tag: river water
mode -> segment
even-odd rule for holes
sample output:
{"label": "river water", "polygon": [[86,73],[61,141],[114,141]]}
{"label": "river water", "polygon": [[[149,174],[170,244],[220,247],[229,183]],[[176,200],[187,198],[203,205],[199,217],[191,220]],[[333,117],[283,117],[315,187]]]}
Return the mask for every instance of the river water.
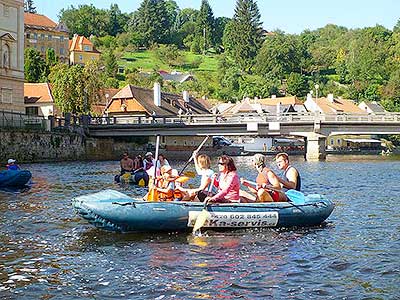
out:
{"label": "river water", "polygon": [[[33,183],[31,189],[17,193],[0,192],[0,299],[298,299],[400,299],[400,159],[369,156],[330,156],[326,162],[306,162],[298,156],[293,161],[302,174],[304,193],[323,193],[335,202],[336,208],[324,226],[291,230],[244,230],[229,232],[208,231],[206,237],[194,238],[189,234],[122,234],[107,232],[94,228],[76,215],[71,208],[71,197],[108,188],[112,188],[134,195],[138,192],[131,187],[120,187],[112,183],[113,176],[118,169],[118,161],[47,163],[24,165],[33,172]],[[252,179],[253,172],[249,157],[235,157],[241,175]],[[179,168],[184,162],[172,162]]]}

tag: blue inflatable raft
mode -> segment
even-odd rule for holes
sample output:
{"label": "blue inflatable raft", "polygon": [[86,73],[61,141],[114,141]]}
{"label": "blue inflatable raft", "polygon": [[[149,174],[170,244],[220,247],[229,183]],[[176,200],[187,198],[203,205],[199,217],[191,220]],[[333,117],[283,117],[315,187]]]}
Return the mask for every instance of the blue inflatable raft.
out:
{"label": "blue inflatable raft", "polygon": [[[170,232],[191,230],[199,213],[203,208],[203,203],[197,202],[148,202],[141,200],[136,200],[122,193],[111,189],[96,193],[77,197],[73,199],[73,206],[77,213],[96,227],[108,230],[122,232],[139,232],[162,231]],[[319,225],[328,218],[334,208],[334,204],[319,194],[313,194],[305,197],[305,204],[298,205],[288,202],[262,203],[244,203],[214,204],[207,207],[210,214],[203,228],[221,229],[277,227],[310,226]]]}
{"label": "blue inflatable raft", "polygon": [[27,170],[8,170],[4,171],[0,171],[0,187],[21,187],[27,184],[31,178],[32,176],[31,172]]}

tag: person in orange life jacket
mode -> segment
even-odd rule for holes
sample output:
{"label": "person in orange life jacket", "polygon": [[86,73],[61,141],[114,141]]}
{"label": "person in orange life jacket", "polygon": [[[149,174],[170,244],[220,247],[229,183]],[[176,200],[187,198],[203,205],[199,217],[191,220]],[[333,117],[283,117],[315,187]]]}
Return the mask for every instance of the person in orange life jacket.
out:
{"label": "person in orange life jacket", "polygon": [[125,174],[126,173],[130,173],[133,169],[133,160],[129,158],[129,156],[127,152],[124,152],[123,155],[123,157],[120,162],[121,171],[121,175]]}
{"label": "person in orange life jacket", "polygon": [[275,158],[276,163],[279,169],[284,171],[284,172],[282,177],[277,176],[279,181],[282,186],[283,191],[286,191],[290,189],[294,189],[298,191],[302,190],[301,189],[301,178],[299,173],[297,169],[289,164],[289,157],[287,153],[278,153]]}
{"label": "person in orange life jacket", "polygon": [[16,160],[12,159],[8,159],[7,166],[6,164],[7,170],[18,170],[21,168],[16,164]]}
{"label": "person in orange life jacket", "polygon": [[[250,199],[257,202],[276,202],[287,201],[287,196],[282,192],[276,190],[281,190],[281,187],[278,178],[273,171],[266,167],[266,157],[261,154],[256,154],[253,158],[253,166],[257,169],[258,173],[256,180],[257,186],[255,187],[248,181],[241,177],[241,183],[248,188],[251,194],[256,197]],[[274,190],[268,189],[268,187],[274,188]]]}
{"label": "person in orange life jacket", "polygon": [[186,195],[188,196],[188,200],[200,201],[204,201],[211,191],[214,171],[210,169],[211,162],[210,157],[204,154],[198,155],[198,151],[193,151],[193,158],[195,165],[196,173],[201,176],[201,182],[199,188],[189,189],[185,189],[177,187],[179,189]]}
{"label": "person in orange life jacket", "polygon": [[183,198],[182,197],[181,193],[175,193],[175,181],[178,177],[173,175],[173,169],[168,165],[169,166],[165,165],[166,166],[161,167],[161,177],[159,181],[158,180],[158,185],[155,189],[159,192],[159,200],[164,201],[179,201]]}
{"label": "person in orange life jacket", "polygon": [[218,160],[218,165],[220,173],[218,180],[214,180],[214,185],[218,187],[218,193],[211,197],[208,197],[204,200],[210,203],[214,202],[221,203],[227,203],[232,202],[236,203],[240,202],[239,189],[240,191],[240,182],[239,177],[236,171],[236,167],[232,158],[226,155],[222,155]]}

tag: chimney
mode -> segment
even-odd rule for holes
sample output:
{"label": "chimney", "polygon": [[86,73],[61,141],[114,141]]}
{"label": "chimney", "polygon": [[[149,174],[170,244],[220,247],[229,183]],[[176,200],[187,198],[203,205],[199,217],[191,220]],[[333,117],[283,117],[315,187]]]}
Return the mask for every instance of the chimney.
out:
{"label": "chimney", "polygon": [[185,103],[189,103],[190,101],[190,99],[189,92],[185,90],[184,92],[183,90],[183,99]]}
{"label": "chimney", "polygon": [[159,82],[155,82],[154,85],[154,104],[159,107],[161,106],[161,87]]}
{"label": "chimney", "polygon": [[281,102],[279,102],[281,101],[277,102],[276,107],[276,113],[279,114],[281,113]]}
{"label": "chimney", "polygon": [[334,101],[334,95],[332,94],[328,94],[327,98],[329,102],[333,103]]}

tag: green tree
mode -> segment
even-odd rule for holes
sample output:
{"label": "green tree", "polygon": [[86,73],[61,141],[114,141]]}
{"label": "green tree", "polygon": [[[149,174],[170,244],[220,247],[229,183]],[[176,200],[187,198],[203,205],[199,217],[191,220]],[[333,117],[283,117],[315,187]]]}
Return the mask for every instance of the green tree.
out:
{"label": "green tree", "polygon": [[102,36],[107,35],[110,29],[108,19],[107,12],[106,10],[98,9],[92,5],[80,5],[76,8],[72,5],[66,9],[61,9],[59,16],[60,20],[69,28],[70,34],[70,38],[74,34],[82,35],[86,37],[90,37],[91,35],[98,36]]}
{"label": "green tree", "polygon": [[155,54],[158,59],[162,62],[167,64],[171,66],[179,66],[183,64],[183,57],[179,51],[179,50],[176,45],[161,45],[155,50]]}
{"label": "green tree", "polygon": [[305,76],[298,73],[291,73],[288,78],[287,81],[287,93],[291,94],[292,95],[302,97],[306,95],[307,95],[309,89],[308,88],[308,84],[306,79]]}
{"label": "green tree", "polygon": [[237,64],[242,71],[250,72],[255,63],[255,59],[262,43],[262,23],[260,20],[260,15],[257,4],[254,0],[237,0],[236,4],[235,13],[231,22],[228,23],[225,29],[223,40],[224,47],[227,55]]}
{"label": "green tree", "polygon": [[25,81],[35,83],[40,82],[44,79],[46,71],[46,64],[43,58],[41,57],[40,52],[33,48],[26,48],[24,54],[24,65]]}
{"label": "green tree", "polygon": [[111,77],[115,78],[116,75],[118,70],[118,64],[117,59],[112,49],[108,49],[108,50],[102,53],[102,62],[104,63],[105,71],[107,77]]}
{"label": "green tree", "polygon": [[117,36],[117,34],[122,33],[127,20],[126,15],[122,14],[117,4],[111,4],[109,11],[107,12],[108,18],[108,31],[109,35],[113,36]]}
{"label": "green tree", "polygon": [[142,35],[144,39],[143,41],[145,46],[148,46],[155,43],[163,43],[168,41],[170,24],[168,18],[165,2],[164,0],[143,0],[138,10],[134,13],[132,22],[131,23],[134,28]]}
{"label": "green tree", "polygon": [[385,109],[389,111],[400,112],[400,71],[399,69],[392,73],[388,82],[383,88],[382,91],[382,100],[381,102]]}
{"label": "green tree", "polygon": [[48,48],[46,51],[46,63],[49,68],[53,66],[57,63],[57,58],[55,54],[55,50],[52,48]]}
{"label": "green tree", "polygon": [[93,60],[88,62],[85,66],[77,65],[70,66],[60,63],[53,67],[49,76],[50,81],[52,84],[52,91],[57,107],[63,112],[70,112],[76,114],[88,113],[90,111],[92,104],[96,103],[99,99],[99,91],[104,87],[103,80],[103,74],[97,60]]}
{"label": "green tree", "polygon": [[265,76],[268,74],[278,78],[282,78],[293,72],[301,73],[301,68],[302,54],[300,40],[295,35],[286,35],[282,32],[277,31],[274,35],[267,37],[257,57],[257,65],[255,69],[257,74]]}
{"label": "green tree", "polygon": [[25,0],[24,3],[24,11],[30,13],[36,14],[37,13],[36,8],[34,5],[33,0]]}
{"label": "green tree", "polygon": [[215,22],[213,13],[211,8],[207,0],[202,0],[201,7],[199,12],[197,16],[196,23],[197,28],[196,35],[197,38],[203,42],[200,44],[200,48],[204,55],[208,48],[213,47],[213,40],[215,28]]}

